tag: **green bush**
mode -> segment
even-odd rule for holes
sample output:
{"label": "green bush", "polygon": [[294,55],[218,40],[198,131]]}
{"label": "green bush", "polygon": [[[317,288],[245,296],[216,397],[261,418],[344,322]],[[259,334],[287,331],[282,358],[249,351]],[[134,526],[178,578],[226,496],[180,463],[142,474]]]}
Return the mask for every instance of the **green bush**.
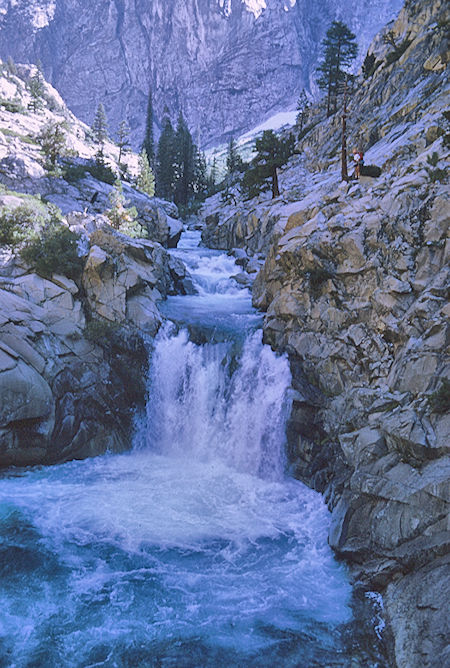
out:
{"label": "green bush", "polygon": [[375,55],[367,53],[364,61],[362,66],[362,70],[364,78],[365,79],[372,77],[375,71],[379,66],[381,64],[380,61],[377,61]]}
{"label": "green bush", "polygon": [[84,331],[85,337],[92,342],[102,346],[105,346],[113,342],[120,326],[118,323],[109,321],[107,320],[93,319],[86,324]]}
{"label": "green bush", "polygon": [[87,163],[78,165],[70,164],[65,167],[63,171],[63,178],[70,183],[74,183],[85,177],[86,173],[91,174],[96,179],[110,185],[114,184],[117,177],[111,168],[106,165],[98,163],[94,161],[90,161]]}
{"label": "green bush", "polygon": [[96,179],[111,185],[115,183],[117,177],[113,170],[107,165],[92,161],[89,165],[87,171]]}
{"label": "green bush", "polygon": [[49,277],[54,273],[59,273],[75,280],[79,279],[84,265],[84,259],[78,256],[78,244],[80,236],[74,233],[67,227],[55,221],[51,221],[43,228],[38,237],[26,245],[21,252],[23,259],[35,269],[38,274]]}
{"label": "green bush", "polygon": [[33,235],[39,223],[42,223],[42,217],[31,208],[24,204],[13,209],[7,208],[3,208],[0,212],[0,244],[5,245],[16,246]]}
{"label": "green bush", "polygon": [[321,287],[324,283],[330,279],[334,278],[334,274],[327,269],[323,267],[317,267],[308,272],[308,276],[311,289],[315,292],[319,291]]}
{"label": "green bush", "polygon": [[450,412],[450,379],[444,378],[439,389],[432,394],[429,399],[429,404],[433,413],[446,413]]}
{"label": "green bush", "polygon": [[24,113],[25,109],[20,102],[20,100],[14,99],[12,100],[0,98],[0,104],[6,111],[14,113]]}
{"label": "green bush", "polygon": [[386,54],[386,64],[389,65],[395,62],[400,59],[400,58],[410,45],[412,40],[405,39],[394,49]]}
{"label": "green bush", "polygon": [[445,180],[447,175],[447,170],[437,167],[439,161],[439,157],[438,152],[434,151],[431,156],[427,156],[427,165],[425,166],[430,182],[434,183],[438,181],[441,182]]}

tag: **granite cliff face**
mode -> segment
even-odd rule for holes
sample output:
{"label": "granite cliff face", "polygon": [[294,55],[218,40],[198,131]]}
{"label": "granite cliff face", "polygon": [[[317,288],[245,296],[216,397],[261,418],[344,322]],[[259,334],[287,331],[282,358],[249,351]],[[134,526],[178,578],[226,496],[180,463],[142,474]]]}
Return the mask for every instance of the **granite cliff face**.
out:
{"label": "granite cliff face", "polygon": [[[53,216],[51,205],[59,207],[63,215],[59,224],[81,235],[79,251],[85,269],[73,280],[59,273],[40,275],[1,237],[0,254],[0,467],[60,462],[129,448],[134,408],[144,403],[147,357],[146,340],[154,335],[162,320],[156,303],[168,294],[184,289],[185,270],[181,263],[171,258],[164,247],[176,242],[182,223],[175,219],[176,207],[171,203],[149,197],[124,183],[124,191],[129,202],[134,205],[149,239],[132,239],[114,230],[103,213],[111,206],[108,197],[114,187],[83,171],[97,147],[85,140],[87,128],[70,113],[55,90],[46,83],[41,109],[37,113],[27,110],[30,99],[25,83],[32,73],[29,67],[19,65],[17,75],[3,75],[3,63],[0,78],[0,235],[5,231],[5,217],[12,212],[22,224],[29,215],[36,221]],[[48,169],[37,137],[48,123],[64,123],[67,147],[71,152],[65,165],[69,172]],[[117,148],[108,142],[105,146],[105,156],[109,165],[117,170]],[[136,156],[128,152],[126,158],[130,172],[136,165]]]}
{"label": "granite cliff face", "polygon": [[449,160],[448,75],[448,7],[440,0],[408,1],[391,30],[399,48],[397,54],[378,37],[369,49],[379,63],[372,77],[360,80],[349,107],[349,145],[363,145],[366,163],[382,167],[381,178],[346,182],[340,176],[341,115],[326,120],[323,107],[315,107],[309,120],[310,128],[297,147],[297,153],[280,175],[282,196],[274,201],[264,197],[243,203],[235,191],[236,203],[224,205],[217,196],[205,206],[205,242],[216,247],[240,247],[241,264],[253,267],[266,257],[253,285],[254,304],[265,311],[265,341],[290,355],[297,393],[288,436],[293,471],[304,481],[323,492],[332,512],[331,546],[353,564],[357,580],[382,592],[394,639],[392,663],[400,668],[436,667],[448,664],[448,617],[444,611],[450,588],[448,576],[450,444],[449,269],[449,185],[445,167]]}
{"label": "granite cliff face", "polygon": [[127,118],[131,125],[136,146],[142,142],[146,103],[149,86],[153,88],[156,116],[160,121],[165,103],[174,116],[182,108],[195,137],[205,146],[248,129],[280,109],[294,108],[298,92],[304,87],[310,90],[320,42],[331,21],[337,17],[348,23],[358,36],[361,61],[371,38],[379,28],[396,15],[403,0],[349,0],[345,3],[329,0],[222,0],[98,0],[89,3],[78,0],[20,0],[14,3],[0,0],[0,55],[5,59],[9,54],[18,62],[34,62],[40,57],[47,78],[60,92],[73,112],[84,121],[91,124],[95,107],[102,100],[108,113],[111,132],[115,132],[121,119]]}

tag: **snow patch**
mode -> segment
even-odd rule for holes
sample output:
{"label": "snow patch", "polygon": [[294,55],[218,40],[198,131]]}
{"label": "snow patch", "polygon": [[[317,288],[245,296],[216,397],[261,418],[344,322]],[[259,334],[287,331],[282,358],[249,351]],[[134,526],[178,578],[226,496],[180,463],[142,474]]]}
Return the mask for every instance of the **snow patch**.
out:
{"label": "snow patch", "polygon": [[267,6],[266,0],[241,0],[245,5],[246,9],[250,12],[254,14],[255,18],[259,18],[259,17]]}
{"label": "snow patch", "polygon": [[243,135],[239,139],[239,143],[247,141],[255,137],[259,134],[266,130],[279,130],[285,127],[294,125],[296,121],[297,111],[288,111],[286,112],[280,112],[270,117],[264,122]]}

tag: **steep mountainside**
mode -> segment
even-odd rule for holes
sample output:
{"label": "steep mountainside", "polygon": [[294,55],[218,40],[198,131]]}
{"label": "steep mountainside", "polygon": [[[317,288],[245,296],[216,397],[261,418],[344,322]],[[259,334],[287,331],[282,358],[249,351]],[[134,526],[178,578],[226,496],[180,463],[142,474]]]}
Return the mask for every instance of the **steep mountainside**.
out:
{"label": "steep mountainside", "polygon": [[323,492],[332,511],[331,545],[354,564],[358,580],[384,593],[385,609],[394,633],[394,657],[399,668],[439,667],[448,663],[448,616],[444,610],[449,597],[448,560],[450,534],[448,530],[450,457],[449,252],[449,199],[448,172],[450,121],[448,114],[448,9],[442,0],[409,0],[392,28],[396,51],[378,36],[370,48],[378,64],[371,78],[359,81],[349,109],[349,144],[364,147],[366,163],[382,167],[381,178],[346,182],[340,176],[341,116],[327,120],[322,106],[312,110],[307,133],[297,146],[297,153],[280,175],[282,197],[271,201],[268,194],[252,201],[241,201],[236,190],[236,204],[222,204],[218,195],[205,206],[205,242],[220,247],[243,246],[251,260],[240,250],[235,252],[253,273],[266,258],[254,282],[254,303],[265,311],[265,340],[278,350],[288,352],[293,366],[297,393],[289,436],[292,467],[298,476]]}
{"label": "steep mountainside", "polygon": [[298,93],[303,87],[310,88],[320,42],[332,19],[339,18],[348,23],[358,36],[361,59],[372,36],[388,20],[395,16],[402,4],[402,0],[349,0],[345,3],[329,0],[215,0],[98,0],[89,3],[79,0],[20,0],[13,3],[0,0],[0,54],[5,60],[9,54],[18,62],[34,62],[40,57],[47,77],[60,92],[72,110],[86,122],[91,123],[96,105],[101,101],[105,104],[113,133],[123,118],[127,118],[132,127],[137,145],[142,141],[146,102],[149,85],[153,88],[156,114],[160,121],[165,103],[174,116],[182,108],[192,130],[204,145],[248,129],[276,111],[294,106]]}
{"label": "steep mountainside", "polygon": [[[139,220],[150,239],[132,239],[113,229],[103,213],[111,207],[110,196],[114,186],[101,180],[92,158],[97,148],[88,138],[87,127],[71,114],[53,88],[46,83],[42,100],[43,109],[29,111],[30,96],[25,84],[33,73],[28,66],[19,66],[17,75],[0,76],[0,466],[40,464],[123,450],[129,447],[134,407],[144,400],[145,390],[143,369],[148,362],[144,339],[154,334],[162,320],[156,302],[168,293],[183,291],[184,267],[170,257],[163,245],[171,245],[180,233],[181,223],[170,216],[176,213],[175,205],[147,196],[124,183],[126,197],[136,208]],[[67,247],[40,247],[40,258],[56,260],[56,269],[36,268],[36,261],[24,261],[20,249],[52,227],[79,235],[77,273],[61,264]],[[46,126],[63,123],[68,156],[50,169],[43,155],[39,137]],[[107,142],[104,152],[108,165],[118,173],[118,148]],[[20,235],[26,230],[26,239],[13,244],[10,222],[17,223]],[[126,159],[131,173],[135,169],[137,156],[128,153]]]}

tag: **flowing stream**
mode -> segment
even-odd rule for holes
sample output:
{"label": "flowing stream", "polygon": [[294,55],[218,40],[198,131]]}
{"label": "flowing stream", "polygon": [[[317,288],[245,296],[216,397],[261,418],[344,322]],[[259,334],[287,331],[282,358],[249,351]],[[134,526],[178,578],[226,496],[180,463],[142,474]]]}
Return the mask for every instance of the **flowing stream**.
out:
{"label": "flowing stream", "polygon": [[134,447],[129,453],[58,465],[6,472],[0,480],[0,666],[23,667],[165,666],[184,667],[301,666],[385,666],[378,654],[376,636],[354,619],[352,592],[345,567],[336,561],[327,543],[329,515],[320,496],[284,474],[284,428],[289,409],[290,370],[287,361],[262,344],[260,317],[251,307],[250,293],[229,277],[239,271],[231,257],[198,247],[198,233],[187,232],[175,253],[184,260],[192,274],[197,295],[170,298],[163,307],[170,322],[159,332],[151,354],[146,415],[137,417]]}

